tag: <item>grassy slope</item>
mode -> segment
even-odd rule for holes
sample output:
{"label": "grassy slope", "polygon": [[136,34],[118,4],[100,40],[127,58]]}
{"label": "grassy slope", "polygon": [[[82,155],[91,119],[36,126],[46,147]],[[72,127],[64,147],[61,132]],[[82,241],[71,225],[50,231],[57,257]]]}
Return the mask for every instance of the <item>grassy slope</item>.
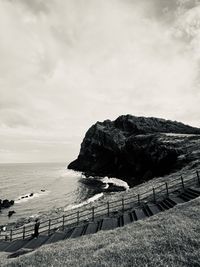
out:
{"label": "grassy slope", "polygon": [[50,245],[42,247],[36,251],[13,260],[7,260],[1,253],[0,266],[91,266],[150,266],[200,266],[199,260],[200,258],[200,198],[176,207],[168,211],[152,217],[144,221],[139,221],[122,228],[111,231],[100,232],[96,234],[75,239],[63,241]]}

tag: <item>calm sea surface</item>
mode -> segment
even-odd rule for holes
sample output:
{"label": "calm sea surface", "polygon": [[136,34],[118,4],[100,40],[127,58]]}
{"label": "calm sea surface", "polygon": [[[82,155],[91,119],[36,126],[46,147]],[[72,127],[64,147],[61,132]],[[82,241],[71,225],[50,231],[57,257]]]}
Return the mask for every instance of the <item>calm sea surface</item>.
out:
{"label": "calm sea surface", "polygon": [[[67,163],[32,163],[30,164],[0,164],[0,199],[4,199],[15,200],[15,204],[9,209],[3,209],[0,215],[0,225],[19,220],[17,219],[26,218],[32,216],[36,216],[51,210],[55,210],[59,208],[66,208],[72,205],[78,204],[95,195],[95,192],[88,191],[88,190],[84,184],[80,183],[81,174],[66,169]],[[16,213],[9,219],[7,215],[9,210],[14,210]],[[30,196],[31,192],[34,195]]]}

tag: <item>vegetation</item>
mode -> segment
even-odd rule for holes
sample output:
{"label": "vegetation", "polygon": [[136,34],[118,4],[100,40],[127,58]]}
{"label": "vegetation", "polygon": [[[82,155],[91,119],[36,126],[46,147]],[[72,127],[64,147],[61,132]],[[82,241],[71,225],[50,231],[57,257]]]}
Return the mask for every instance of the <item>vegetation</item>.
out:
{"label": "vegetation", "polygon": [[166,212],[161,213],[146,220],[133,223],[127,226],[110,231],[102,232],[93,235],[81,237],[81,238],[62,241],[54,244],[44,246],[37,250],[28,254],[21,256],[16,259],[6,259],[6,254],[1,254],[0,262],[0,266],[78,266],[153,266],[199,266],[200,250],[200,211],[199,207],[200,203],[200,197],[190,202],[178,206]]}

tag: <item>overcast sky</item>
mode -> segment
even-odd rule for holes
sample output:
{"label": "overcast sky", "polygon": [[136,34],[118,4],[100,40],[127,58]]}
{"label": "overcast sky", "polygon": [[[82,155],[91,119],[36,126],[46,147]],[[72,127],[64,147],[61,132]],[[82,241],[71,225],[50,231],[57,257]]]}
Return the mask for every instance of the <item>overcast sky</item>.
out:
{"label": "overcast sky", "polygon": [[194,0],[47,0],[0,0],[0,162],[25,162],[56,161],[69,162],[77,156],[82,138],[89,127],[98,120],[113,119],[122,114],[128,114],[161,117],[181,121],[194,126],[200,126],[200,87],[199,83],[200,37],[200,1]]}

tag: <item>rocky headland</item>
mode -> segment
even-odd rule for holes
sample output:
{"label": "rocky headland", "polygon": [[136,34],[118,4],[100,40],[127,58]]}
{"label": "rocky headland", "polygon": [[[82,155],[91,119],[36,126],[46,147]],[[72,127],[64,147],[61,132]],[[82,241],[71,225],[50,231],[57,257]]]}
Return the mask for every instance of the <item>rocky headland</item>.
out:
{"label": "rocky headland", "polygon": [[191,168],[197,168],[200,166],[199,162],[200,154],[200,129],[179,122],[150,117],[151,118],[142,117],[138,117],[130,115],[124,115],[119,117],[114,121],[107,120],[95,123],[87,132],[83,140],[78,158],[69,164],[68,168],[82,172],[89,176],[96,176],[100,177],[105,176],[119,178],[127,182],[131,186],[133,186],[156,177],[171,173],[181,169],[187,165]]}

